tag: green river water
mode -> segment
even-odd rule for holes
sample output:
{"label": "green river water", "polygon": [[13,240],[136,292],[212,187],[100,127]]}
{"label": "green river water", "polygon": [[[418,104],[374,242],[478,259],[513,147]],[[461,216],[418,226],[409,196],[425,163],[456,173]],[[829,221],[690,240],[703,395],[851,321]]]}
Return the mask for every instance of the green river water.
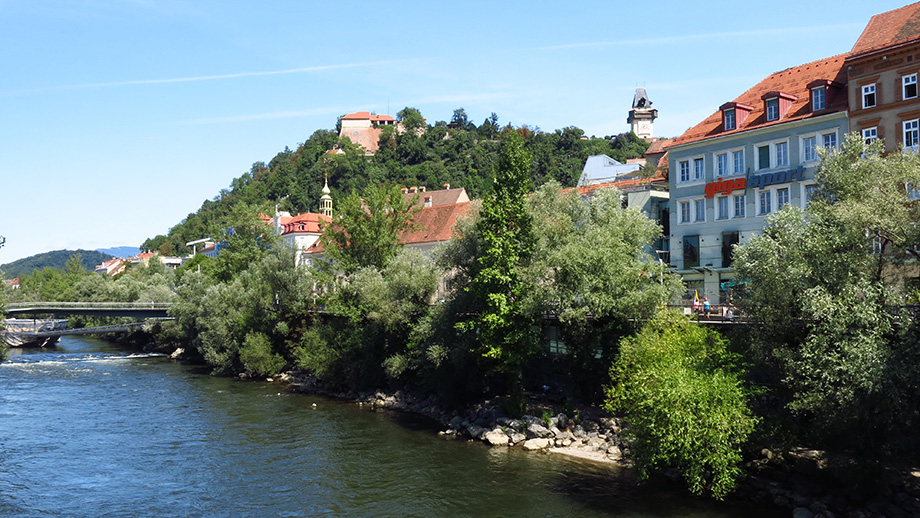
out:
{"label": "green river water", "polygon": [[64,337],[58,347],[42,350],[13,350],[9,360],[0,365],[0,517],[301,517],[324,516],[359,517],[558,517],[771,517],[785,514],[736,502],[719,504],[689,496],[677,486],[661,484],[636,485],[630,470],[506,448],[489,448],[480,443],[440,438],[429,421],[396,412],[373,412],[350,402],[288,392],[283,385],[240,381],[203,375],[161,356],[134,353],[92,338]]}

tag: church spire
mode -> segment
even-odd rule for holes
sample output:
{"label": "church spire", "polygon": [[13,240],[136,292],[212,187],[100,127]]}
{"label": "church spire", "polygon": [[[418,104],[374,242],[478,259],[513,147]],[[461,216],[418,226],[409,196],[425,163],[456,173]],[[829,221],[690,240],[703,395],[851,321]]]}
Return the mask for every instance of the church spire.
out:
{"label": "church spire", "polygon": [[332,198],[330,194],[331,192],[328,186],[328,176],[324,174],[324,186],[322,190],[322,195],[320,199],[320,212],[321,214],[331,218],[333,209]]}

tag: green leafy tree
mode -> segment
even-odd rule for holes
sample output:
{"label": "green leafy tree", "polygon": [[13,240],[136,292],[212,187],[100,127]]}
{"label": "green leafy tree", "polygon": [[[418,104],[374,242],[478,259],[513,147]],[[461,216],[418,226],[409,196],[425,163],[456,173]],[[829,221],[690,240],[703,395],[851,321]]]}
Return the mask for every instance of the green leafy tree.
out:
{"label": "green leafy tree", "polygon": [[747,406],[748,393],[742,382],[743,372],[737,367],[737,358],[727,351],[725,341],[714,331],[705,329],[676,313],[661,312],[647,322],[639,333],[622,341],[620,355],[611,369],[612,386],[608,391],[607,409],[624,414],[627,423],[625,430],[630,440],[630,451],[642,478],[652,472],[676,468],[684,478],[689,489],[696,494],[707,494],[720,499],[733,490],[741,476],[742,446],[753,431],[757,421]]}
{"label": "green leafy tree", "polygon": [[525,196],[530,192],[529,171],[531,156],[524,150],[523,139],[515,132],[511,132],[505,142],[500,155],[491,194],[483,200],[476,227],[479,243],[476,257],[469,265],[469,285],[465,288],[471,297],[473,305],[469,310],[476,313],[474,317],[457,325],[460,330],[477,334],[477,351],[495,370],[512,375],[512,380],[518,392],[522,387],[520,366],[537,351],[531,329],[533,315],[527,312],[524,303],[529,286],[525,284],[522,269],[526,267],[533,251],[534,239],[531,215],[527,212]]}
{"label": "green leafy tree", "polygon": [[406,107],[397,113],[397,117],[402,126],[406,131],[413,132],[422,129],[426,127],[425,119],[417,109],[409,107]]}
{"label": "green leafy tree", "polygon": [[788,206],[771,218],[764,232],[736,250],[735,268],[746,282],[742,305],[759,324],[753,329],[752,350],[773,377],[766,379],[782,388],[776,393],[791,411],[806,440],[843,448],[860,448],[863,453],[894,454],[901,450],[901,437],[917,423],[920,398],[920,355],[915,321],[898,308],[905,295],[904,278],[917,275],[909,258],[920,248],[917,213],[912,197],[912,185],[920,185],[920,157],[912,153],[882,154],[881,142],[868,147],[858,135],[849,135],[841,149],[824,155],[816,176],[819,189],[805,210]]}
{"label": "green leafy tree", "polygon": [[[612,188],[595,190],[587,200],[574,189],[562,190],[558,183],[550,182],[539,189],[528,199],[537,238],[532,261],[527,270],[529,311],[535,315],[557,314],[565,340],[570,344],[574,372],[582,376],[583,390],[590,391],[599,385],[606,374],[604,367],[613,361],[619,336],[635,332],[636,323],[654,314],[680,290],[680,280],[648,253],[648,248],[661,233],[661,227],[637,210],[623,208],[618,190]],[[604,359],[600,363],[596,359],[598,353]]]}
{"label": "green leafy tree", "polygon": [[262,220],[258,213],[267,211],[247,204],[241,204],[234,207],[231,213],[217,228],[213,228],[211,234],[219,236],[218,240],[219,252],[209,270],[218,280],[228,281],[268,254],[277,242],[277,238],[271,225]]}
{"label": "green leafy tree", "polygon": [[398,241],[399,234],[410,229],[413,216],[420,208],[417,204],[417,197],[409,198],[404,197],[400,189],[394,186],[374,186],[365,190],[363,198],[354,192],[338,202],[334,223],[326,227],[321,239],[326,248],[326,254],[332,261],[335,267],[347,274],[368,266],[385,267],[401,247]]}

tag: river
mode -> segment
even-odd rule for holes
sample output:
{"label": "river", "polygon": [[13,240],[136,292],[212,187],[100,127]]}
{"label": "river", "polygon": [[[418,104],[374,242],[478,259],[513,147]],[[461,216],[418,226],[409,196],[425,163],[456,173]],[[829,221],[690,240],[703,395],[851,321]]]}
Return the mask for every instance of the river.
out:
{"label": "river", "polygon": [[0,517],[235,517],[512,516],[645,517],[765,517],[786,515],[772,510],[746,509],[744,505],[718,504],[688,496],[673,485],[635,485],[629,470],[439,437],[429,421],[394,412],[374,412],[345,401],[292,393],[279,384],[240,381],[203,375],[162,356],[140,354],[91,338],[65,336],[57,347],[41,350],[12,350],[10,360],[0,365]]}

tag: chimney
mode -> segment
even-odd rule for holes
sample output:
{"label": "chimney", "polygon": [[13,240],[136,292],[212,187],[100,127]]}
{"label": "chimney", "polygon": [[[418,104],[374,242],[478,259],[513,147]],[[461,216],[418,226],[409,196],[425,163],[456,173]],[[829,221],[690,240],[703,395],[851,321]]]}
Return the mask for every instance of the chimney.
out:
{"label": "chimney", "polygon": [[408,192],[408,188],[404,187],[401,190],[403,194],[407,194]]}
{"label": "chimney", "polygon": [[426,187],[424,186],[420,186],[419,189],[420,192],[426,192]]}
{"label": "chimney", "polygon": [[449,190],[450,188],[450,183],[444,183],[443,186],[445,190]]}
{"label": "chimney", "polygon": [[417,187],[414,186],[409,188],[409,192],[414,194],[415,193],[417,192]]}

